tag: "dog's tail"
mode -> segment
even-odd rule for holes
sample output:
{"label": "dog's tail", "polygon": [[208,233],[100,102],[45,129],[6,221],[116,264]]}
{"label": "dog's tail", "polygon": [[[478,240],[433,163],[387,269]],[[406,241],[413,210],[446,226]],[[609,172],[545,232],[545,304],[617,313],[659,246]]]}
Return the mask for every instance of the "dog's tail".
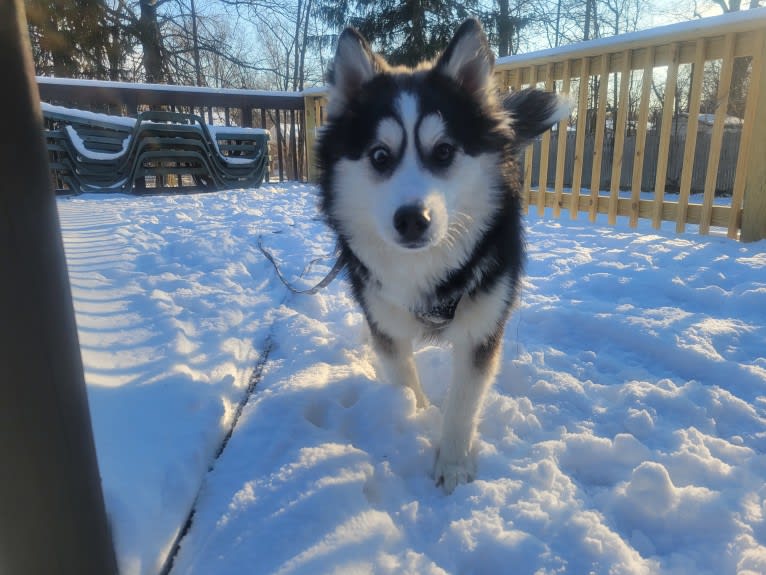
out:
{"label": "dog's tail", "polygon": [[508,94],[503,101],[503,107],[512,117],[512,127],[515,133],[517,146],[521,147],[563,119],[569,116],[571,112],[571,102],[568,97],[532,88],[529,88]]}

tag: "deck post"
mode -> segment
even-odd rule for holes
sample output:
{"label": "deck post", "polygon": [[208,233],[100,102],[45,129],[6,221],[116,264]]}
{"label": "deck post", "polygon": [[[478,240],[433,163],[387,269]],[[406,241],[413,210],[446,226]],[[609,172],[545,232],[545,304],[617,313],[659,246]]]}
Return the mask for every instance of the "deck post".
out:
{"label": "deck post", "polygon": [[314,183],[318,182],[319,178],[319,169],[316,160],[316,136],[319,125],[318,108],[318,97],[311,95],[304,95],[304,105],[306,132],[306,156],[308,181]]}
{"label": "deck post", "polygon": [[740,239],[744,242],[755,241],[766,238],[766,160],[766,92],[766,37],[766,33],[761,32],[757,37],[760,44],[755,51],[759,56],[753,58],[753,65],[750,92],[747,99],[754,98],[754,105],[752,119],[746,116],[745,121],[752,121],[753,130],[752,139],[749,145],[749,152],[746,170],[743,213]]}
{"label": "deck post", "polygon": [[241,107],[241,126],[244,127],[249,128],[253,127],[252,116],[253,108],[250,104],[246,104]]}
{"label": "deck post", "polygon": [[9,574],[84,575],[110,575],[118,572],[102,493],[69,282],[42,128],[42,120],[29,43],[23,0],[0,1],[0,67],[4,74],[8,111],[5,128],[9,137],[0,141],[0,267],[4,275],[0,285],[0,509],[0,572]]}

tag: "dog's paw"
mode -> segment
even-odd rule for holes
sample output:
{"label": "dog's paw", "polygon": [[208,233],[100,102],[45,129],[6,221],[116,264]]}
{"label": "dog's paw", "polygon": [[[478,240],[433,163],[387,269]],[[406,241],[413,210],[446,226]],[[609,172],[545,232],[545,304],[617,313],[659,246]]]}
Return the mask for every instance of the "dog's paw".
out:
{"label": "dog's paw", "polygon": [[459,484],[465,484],[473,481],[476,475],[476,467],[475,463],[470,455],[454,457],[445,454],[445,451],[439,450],[436,455],[436,459],[434,467],[434,478],[437,486],[440,486],[447,494],[451,494]]}
{"label": "dog's paw", "polygon": [[422,390],[413,390],[414,392],[416,403],[416,408],[420,410],[421,409],[425,409],[429,407],[430,403],[428,399],[425,395]]}

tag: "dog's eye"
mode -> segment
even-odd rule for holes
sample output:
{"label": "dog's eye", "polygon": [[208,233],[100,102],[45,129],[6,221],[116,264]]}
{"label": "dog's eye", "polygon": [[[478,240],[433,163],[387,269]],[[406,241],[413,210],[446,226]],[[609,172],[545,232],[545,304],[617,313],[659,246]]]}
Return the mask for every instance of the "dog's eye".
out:
{"label": "dog's eye", "polygon": [[452,162],[455,152],[455,147],[451,144],[443,141],[435,146],[432,151],[432,156],[433,160],[438,166],[445,167],[449,166]]}
{"label": "dog's eye", "polygon": [[388,166],[391,159],[391,155],[388,149],[383,146],[376,146],[370,151],[369,155],[372,166],[379,171],[385,170]]}

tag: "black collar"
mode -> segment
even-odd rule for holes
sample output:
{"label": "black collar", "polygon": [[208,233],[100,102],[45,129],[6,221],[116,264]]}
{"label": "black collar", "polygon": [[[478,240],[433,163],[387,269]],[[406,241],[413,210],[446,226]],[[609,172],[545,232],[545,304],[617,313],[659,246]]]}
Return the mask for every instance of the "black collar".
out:
{"label": "black collar", "polygon": [[454,318],[455,312],[461,298],[459,295],[457,298],[440,301],[432,307],[424,310],[415,310],[413,312],[418,320],[426,326],[432,329],[444,329]]}

